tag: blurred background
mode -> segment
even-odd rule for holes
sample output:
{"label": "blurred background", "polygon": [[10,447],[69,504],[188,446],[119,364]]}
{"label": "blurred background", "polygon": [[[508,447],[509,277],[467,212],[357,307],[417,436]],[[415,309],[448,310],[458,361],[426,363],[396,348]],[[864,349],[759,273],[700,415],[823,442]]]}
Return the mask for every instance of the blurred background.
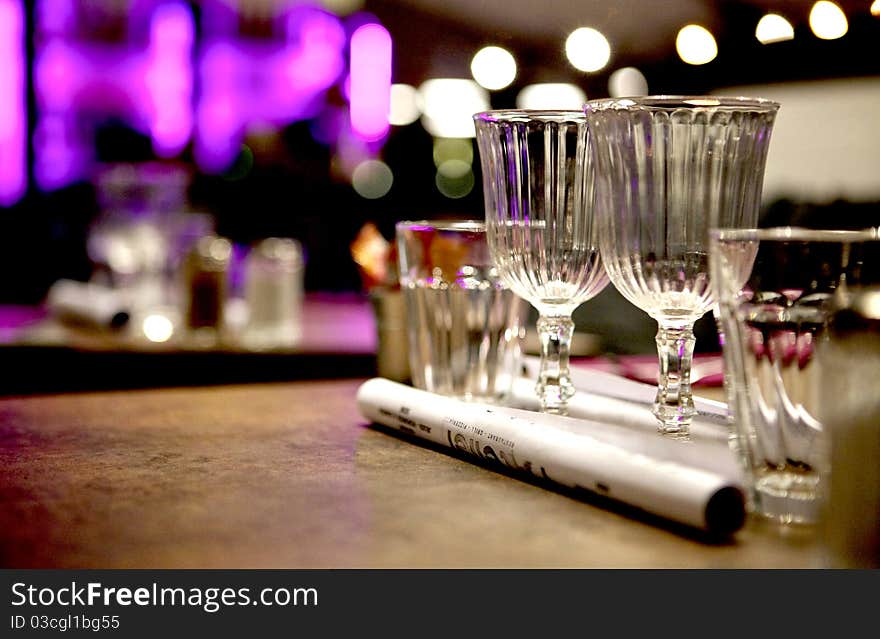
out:
{"label": "blurred background", "polygon": [[[398,219],[483,217],[481,177],[470,114],[491,107],[580,107],[584,99],[648,93],[754,95],[782,102],[765,176],[764,221],[860,227],[880,224],[880,0],[801,1],[793,0],[543,0],[109,0],[0,0],[0,301],[7,309],[43,305],[54,283],[65,279],[131,291],[148,306],[180,306],[166,286],[183,272],[229,269],[231,294],[241,293],[245,263],[256,242],[271,237],[294,241],[265,248],[276,267],[285,250],[301,262],[304,292],[365,293],[394,279],[388,243]],[[654,324],[609,288],[577,312],[578,328],[601,337],[604,349],[619,353],[652,351]],[[222,238],[222,244],[205,245],[197,267],[188,262],[200,238]],[[706,325],[697,348],[713,349],[712,326]],[[8,309],[3,327],[17,322]]]}

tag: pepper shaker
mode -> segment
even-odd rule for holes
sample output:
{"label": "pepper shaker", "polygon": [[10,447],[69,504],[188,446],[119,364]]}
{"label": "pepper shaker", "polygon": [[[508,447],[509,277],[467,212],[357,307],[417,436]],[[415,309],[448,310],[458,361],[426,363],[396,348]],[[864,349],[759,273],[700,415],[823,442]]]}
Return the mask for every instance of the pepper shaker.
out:
{"label": "pepper shaker", "polygon": [[185,280],[185,324],[198,344],[207,346],[216,344],[221,336],[223,325],[224,305],[227,297],[228,271],[232,248],[230,242],[225,238],[214,236],[206,236],[199,239],[186,257],[184,270]]}

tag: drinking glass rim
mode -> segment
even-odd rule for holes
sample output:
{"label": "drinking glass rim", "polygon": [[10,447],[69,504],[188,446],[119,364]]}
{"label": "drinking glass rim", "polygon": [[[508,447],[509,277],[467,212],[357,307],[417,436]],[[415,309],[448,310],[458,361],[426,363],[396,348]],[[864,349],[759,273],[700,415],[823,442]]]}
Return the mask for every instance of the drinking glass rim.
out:
{"label": "drinking glass rim", "polygon": [[475,121],[494,122],[517,122],[540,121],[552,122],[565,121],[585,121],[585,115],[582,109],[495,109],[476,113],[472,116]]}
{"label": "drinking glass rim", "polygon": [[481,220],[471,219],[440,219],[436,220],[406,220],[400,221],[395,224],[396,231],[408,230],[423,231],[431,230],[448,231],[485,232],[486,228],[485,222]]}
{"label": "drinking glass rim", "polygon": [[765,98],[744,96],[700,95],[669,95],[664,94],[659,95],[607,98],[594,99],[586,102],[583,107],[585,112],[637,108],[650,110],[667,111],[682,109],[700,109],[743,110],[763,112],[776,112],[780,107],[779,103]]}
{"label": "drinking glass rim", "polygon": [[761,241],[828,242],[855,242],[880,240],[880,227],[870,227],[862,229],[815,229],[787,226],[780,227],[740,229],[734,228],[719,228],[710,230],[710,235],[712,239],[720,241],[730,240]]}

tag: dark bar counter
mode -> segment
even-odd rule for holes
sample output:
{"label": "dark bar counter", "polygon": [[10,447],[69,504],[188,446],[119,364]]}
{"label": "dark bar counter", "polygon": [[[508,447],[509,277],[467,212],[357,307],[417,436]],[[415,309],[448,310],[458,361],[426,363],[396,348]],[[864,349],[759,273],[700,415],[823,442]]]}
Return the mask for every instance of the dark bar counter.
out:
{"label": "dark bar counter", "polygon": [[46,395],[0,399],[0,565],[8,567],[111,568],[209,567],[557,567],[682,568],[819,567],[822,559],[811,531],[783,532],[754,520],[731,538],[716,539],[588,494],[561,493],[414,443],[365,424],[356,407],[355,394],[361,379]]}
{"label": "dark bar counter", "polygon": [[128,333],[90,330],[57,322],[40,308],[0,306],[0,356],[5,372],[0,378],[0,396],[72,391],[109,390],[315,379],[332,379],[370,376],[376,373],[376,327],[369,301],[365,295],[316,293],[307,296],[302,309],[302,337],[298,343],[290,347],[259,351],[228,344],[208,349],[189,347],[185,342],[151,343],[144,339],[133,339]]}

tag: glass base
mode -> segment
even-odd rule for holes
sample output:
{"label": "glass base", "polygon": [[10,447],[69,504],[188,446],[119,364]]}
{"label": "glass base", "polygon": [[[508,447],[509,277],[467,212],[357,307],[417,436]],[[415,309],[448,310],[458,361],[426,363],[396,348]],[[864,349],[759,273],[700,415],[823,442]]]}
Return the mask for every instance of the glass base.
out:
{"label": "glass base", "polygon": [[821,508],[818,486],[818,476],[799,474],[786,471],[768,471],[756,481],[754,488],[754,513],[781,524],[812,524],[818,521]]}
{"label": "glass base", "polygon": [[574,396],[575,392],[574,386],[560,380],[561,383],[555,384],[541,384],[540,381],[536,387],[536,392],[541,400],[542,412],[566,416],[568,413],[568,401]]}
{"label": "glass base", "polygon": [[675,439],[688,440],[690,436],[689,430],[692,419],[696,411],[692,408],[683,410],[677,407],[655,403],[652,411],[658,421],[658,431],[664,435]]}

